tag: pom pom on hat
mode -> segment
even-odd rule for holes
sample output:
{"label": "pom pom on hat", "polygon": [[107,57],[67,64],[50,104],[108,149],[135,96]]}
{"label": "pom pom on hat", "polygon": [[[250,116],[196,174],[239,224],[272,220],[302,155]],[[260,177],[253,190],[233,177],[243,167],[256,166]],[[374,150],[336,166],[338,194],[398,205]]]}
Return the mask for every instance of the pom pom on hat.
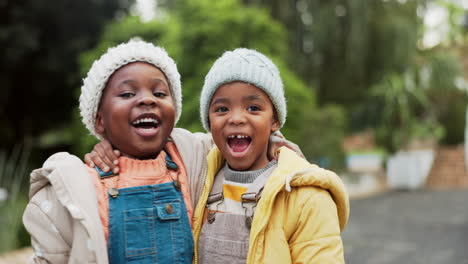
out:
{"label": "pom pom on hat", "polygon": [[175,118],[176,124],[180,117],[182,109],[182,99],[180,75],[174,62],[163,48],[154,46],[153,44],[140,40],[130,40],[130,41],[108,49],[107,52],[94,62],[85,79],[81,88],[80,103],[79,107],[83,122],[89,131],[99,139],[103,139],[101,135],[97,133],[95,128],[96,116],[103,91],[111,75],[121,67],[133,62],[144,62],[152,64],[161,70],[165,75],[168,80],[173,101],[175,105]]}
{"label": "pom pom on hat", "polygon": [[281,127],[283,126],[286,121],[287,111],[283,85],[279,71],[273,62],[266,56],[254,50],[243,48],[239,48],[232,51],[225,52],[213,65],[205,78],[200,100],[200,114],[203,127],[208,131],[210,130],[208,110],[213,96],[217,89],[224,84],[236,81],[242,81],[253,85],[264,91],[269,97],[272,102],[277,114],[277,117]]}

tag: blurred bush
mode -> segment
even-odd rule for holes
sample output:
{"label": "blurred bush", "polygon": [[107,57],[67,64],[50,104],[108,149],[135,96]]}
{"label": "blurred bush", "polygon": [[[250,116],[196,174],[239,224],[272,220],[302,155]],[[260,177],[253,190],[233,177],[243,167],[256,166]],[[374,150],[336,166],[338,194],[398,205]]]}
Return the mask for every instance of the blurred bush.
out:
{"label": "blurred bush", "polygon": [[464,85],[457,82],[462,75],[461,66],[456,57],[451,52],[434,50],[422,53],[415,57],[413,64],[409,65],[404,73],[400,74],[396,73],[384,75],[381,81],[372,87],[369,100],[374,100],[378,110],[380,118],[377,122],[377,133],[380,143],[393,151],[403,148],[407,148],[412,142],[432,140],[437,143],[440,139],[444,143],[458,143],[464,141],[464,123],[466,99],[466,93]]}

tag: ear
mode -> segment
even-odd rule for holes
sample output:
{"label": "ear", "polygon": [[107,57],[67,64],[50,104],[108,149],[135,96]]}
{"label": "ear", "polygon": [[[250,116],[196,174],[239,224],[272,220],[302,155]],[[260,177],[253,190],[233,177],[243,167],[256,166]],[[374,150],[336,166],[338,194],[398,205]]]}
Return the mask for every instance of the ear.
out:
{"label": "ear", "polygon": [[104,121],[100,112],[99,111],[96,115],[95,128],[97,133],[102,134],[104,134],[105,130]]}
{"label": "ear", "polygon": [[272,123],[271,132],[272,133],[277,132],[275,131],[279,130],[280,126],[280,124],[278,120],[276,119],[278,118],[274,118]]}

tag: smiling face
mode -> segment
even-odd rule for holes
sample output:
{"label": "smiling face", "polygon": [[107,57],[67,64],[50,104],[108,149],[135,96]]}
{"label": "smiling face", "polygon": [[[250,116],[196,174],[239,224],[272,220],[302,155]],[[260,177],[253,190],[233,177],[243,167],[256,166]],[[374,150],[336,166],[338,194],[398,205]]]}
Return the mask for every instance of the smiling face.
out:
{"label": "smiling face", "polygon": [[255,170],[263,168],[268,164],[267,151],[270,134],[279,128],[279,122],[276,120],[273,106],[267,94],[260,89],[252,85],[242,82],[232,82],[219,87],[213,96],[209,109],[209,116],[210,128],[214,142],[218,147],[231,168],[238,171]]}
{"label": "smiling face", "polygon": [[175,107],[166,77],[158,68],[150,64],[142,62],[135,62],[126,65],[115,71],[109,79],[102,96],[96,119],[96,131],[105,137],[117,149],[127,156],[140,159],[155,158],[163,148],[174,126],[175,118]]}

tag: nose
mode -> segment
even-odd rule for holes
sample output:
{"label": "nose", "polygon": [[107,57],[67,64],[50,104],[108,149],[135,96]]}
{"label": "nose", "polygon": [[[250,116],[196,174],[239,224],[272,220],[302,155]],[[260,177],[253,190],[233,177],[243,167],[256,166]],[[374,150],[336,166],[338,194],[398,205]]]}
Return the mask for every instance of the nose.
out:
{"label": "nose", "polygon": [[142,93],[142,94],[138,101],[138,105],[143,106],[155,106],[156,104],[156,98],[152,93],[144,92],[146,93]]}
{"label": "nose", "polygon": [[240,110],[233,110],[231,111],[231,115],[229,121],[229,122],[234,125],[238,125],[245,124],[246,122],[246,120],[244,111]]}

